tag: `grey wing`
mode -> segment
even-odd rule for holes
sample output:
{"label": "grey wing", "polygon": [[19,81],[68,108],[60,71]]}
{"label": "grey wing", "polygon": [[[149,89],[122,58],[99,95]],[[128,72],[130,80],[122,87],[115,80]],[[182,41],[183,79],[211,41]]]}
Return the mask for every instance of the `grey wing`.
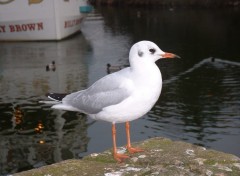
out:
{"label": "grey wing", "polygon": [[132,91],[133,86],[132,81],[126,78],[122,78],[117,77],[117,79],[115,75],[110,75],[103,78],[96,82],[90,87],[88,89],[73,93],[67,96],[63,99],[63,103],[66,104],[70,105],[74,107],[87,114],[95,114],[101,111],[105,107],[117,104],[121,102],[130,96]]}

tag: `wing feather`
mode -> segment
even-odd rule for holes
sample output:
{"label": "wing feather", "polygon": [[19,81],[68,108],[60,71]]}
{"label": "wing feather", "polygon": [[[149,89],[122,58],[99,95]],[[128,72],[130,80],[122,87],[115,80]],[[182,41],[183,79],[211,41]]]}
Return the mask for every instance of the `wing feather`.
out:
{"label": "wing feather", "polygon": [[115,74],[111,74],[111,75],[106,76],[96,82],[90,87],[88,89],[73,93],[66,96],[63,100],[63,104],[66,104],[78,109],[83,112],[89,114],[95,114],[99,112],[104,108],[108,106],[114,105],[119,103],[126,99],[130,96],[132,91],[134,87],[132,81],[124,76],[120,77]]}

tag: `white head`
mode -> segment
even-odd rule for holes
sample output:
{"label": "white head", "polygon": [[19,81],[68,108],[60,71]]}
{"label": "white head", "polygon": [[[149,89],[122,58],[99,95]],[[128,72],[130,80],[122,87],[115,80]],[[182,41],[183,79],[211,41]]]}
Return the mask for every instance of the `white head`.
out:
{"label": "white head", "polygon": [[130,51],[129,56],[130,65],[133,66],[135,62],[139,62],[140,60],[147,63],[151,62],[153,63],[160,59],[165,58],[180,58],[180,57],[174,54],[165,52],[160,49],[156,44],[150,41],[141,41],[136,43],[131,47]]}

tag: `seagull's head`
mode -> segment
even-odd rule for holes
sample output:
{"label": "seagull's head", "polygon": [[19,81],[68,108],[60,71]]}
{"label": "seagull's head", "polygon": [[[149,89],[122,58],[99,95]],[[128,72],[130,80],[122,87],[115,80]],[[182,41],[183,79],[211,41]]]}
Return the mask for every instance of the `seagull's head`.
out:
{"label": "seagull's head", "polygon": [[153,63],[160,59],[165,58],[180,58],[180,57],[174,54],[162,51],[156,44],[150,41],[142,41],[135,43],[130,50],[129,56],[130,60],[131,63],[133,59],[134,61],[132,62],[134,62],[140,59],[149,62],[153,62]]}

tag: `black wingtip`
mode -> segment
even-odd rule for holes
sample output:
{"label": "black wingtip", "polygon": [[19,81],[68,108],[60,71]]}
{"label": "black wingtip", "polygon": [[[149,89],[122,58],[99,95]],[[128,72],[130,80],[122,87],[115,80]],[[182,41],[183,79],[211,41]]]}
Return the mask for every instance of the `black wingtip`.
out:
{"label": "black wingtip", "polygon": [[51,99],[57,101],[62,101],[63,98],[69,94],[65,93],[47,93],[46,96]]}

